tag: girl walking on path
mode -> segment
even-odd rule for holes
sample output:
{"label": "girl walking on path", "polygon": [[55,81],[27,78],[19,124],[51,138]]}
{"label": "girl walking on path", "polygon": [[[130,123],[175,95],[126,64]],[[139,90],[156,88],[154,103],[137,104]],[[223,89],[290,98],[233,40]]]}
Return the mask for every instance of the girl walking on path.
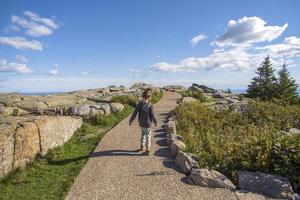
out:
{"label": "girl walking on path", "polygon": [[144,150],[145,146],[146,148],[146,152],[149,153],[151,145],[151,126],[154,122],[155,126],[157,126],[157,121],[154,114],[154,110],[153,105],[149,102],[151,95],[151,91],[150,89],[146,89],[143,93],[143,100],[137,104],[128,124],[131,125],[135,118],[138,113],[138,119],[139,125],[141,129],[141,140],[140,138],[141,144],[141,150]]}

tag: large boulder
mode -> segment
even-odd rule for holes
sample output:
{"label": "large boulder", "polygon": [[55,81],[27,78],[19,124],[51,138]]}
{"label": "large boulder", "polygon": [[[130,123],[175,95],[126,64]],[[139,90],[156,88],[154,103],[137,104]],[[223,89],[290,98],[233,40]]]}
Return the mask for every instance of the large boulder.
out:
{"label": "large boulder", "polygon": [[184,151],[186,147],[186,145],[180,140],[172,140],[170,147],[172,155],[174,158],[176,157],[179,151]]}
{"label": "large boulder", "polygon": [[201,85],[194,83],[193,82],[192,87],[200,88],[201,89],[206,93],[214,93],[217,91],[215,89],[208,87],[204,85]]}
{"label": "large boulder", "polygon": [[188,176],[188,180],[192,183],[196,185],[207,187],[220,188],[226,188],[231,190],[235,190],[236,188],[234,184],[225,176],[217,171],[213,170],[205,169],[193,169],[191,174]]}
{"label": "large boulder", "polygon": [[184,174],[189,175],[191,174],[193,168],[194,169],[198,169],[199,167],[199,165],[194,156],[183,152],[181,151],[179,151],[177,155],[175,160],[175,164],[182,170]]}
{"label": "large boulder", "polygon": [[13,124],[0,124],[0,178],[2,178],[9,173],[12,169],[13,164],[14,146],[14,133],[16,128],[16,124],[12,125]]}
{"label": "large boulder", "polygon": [[32,122],[21,122],[15,132],[15,143],[14,158],[13,167],[14,169],[19,168],[23,168],[30,162],[35,158],[36,154],[40,152],[39,135],[39,131],[37,126]]}
{"label": "large boulder", "polygon": [[76,118],[68,116],[38,116],[35,121],[35,123],[38,127],[40,136],[41,152],[42,155],[46,155],[47,151],[54,148],[62,145],[69,140],[69,139],[82,124],[82,119],[80,118]]}
{"label": "large boulder", "polygon": [[100,110],[101,108],[104,112],[106,116],[111,114],[111,108],[110,104],[106,103],[102,103],[100,106]]}
{"label": "large boulder", "polygon": [[110,104],[111,110],[111,111],[115,113],[118,112],[122,111],[125,107],[123,104],[119,103],[112,103]]}
{"label": "large boulder", "polygon": [[294,199],[294,192],[292,186],[287,178],[283,177],[279,175],[270,174],[268,173],[258,172],[238,171],[237,174],[238,183],[238,187],[242,190],[258,193],[271,197],[275,198],[288,199]]}
{"label": "large boulder", "polygon": [[220,91],[217,92],[212,95],[214,98],[225,98],[231,96],[231,94],[229,93],[227,93]]}

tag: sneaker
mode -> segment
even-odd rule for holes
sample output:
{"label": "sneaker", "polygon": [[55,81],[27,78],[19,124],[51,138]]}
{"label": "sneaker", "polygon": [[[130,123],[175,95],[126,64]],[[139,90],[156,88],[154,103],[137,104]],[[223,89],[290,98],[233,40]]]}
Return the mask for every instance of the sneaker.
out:
{"label": "sneaker", "polygon": [[150,147],[146,147],[146,152],[149,153],[150,151]]}
{"label": "sneaker", "polygon": [[145,150],[145,148],[142,144],[140,148],[141,151]]}

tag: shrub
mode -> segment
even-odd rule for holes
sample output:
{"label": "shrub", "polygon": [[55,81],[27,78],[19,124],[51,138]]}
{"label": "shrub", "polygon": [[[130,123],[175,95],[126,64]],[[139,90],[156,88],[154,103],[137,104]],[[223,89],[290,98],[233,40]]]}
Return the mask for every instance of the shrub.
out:
{"label": "shrub", "polygon": [[154,104],[158,102],[163,96],[163,92],[160,90],[161,91],[156,91],[152,93],[151,98],[151,103]]}
{"label": "shrub", "polygon": [[203,93],[197,90],[193,89],[189,89],[187,90],[186,90],[182,92],[181,93],[182,96],[185,97],[193,97],[197,99],[201,102],[205,102],[209,100],[203,95]]}
{"label": "shrub", "polygon": [[113,96],[112,98],[112,102],[121,103],[125,105],[125,104],[129,105],[133,107],[135,107],[139,99],[138,100],[138,96],[130,95],[122,95],[118,96]]}
{"label": "shrub", "polygon": [[270,103],[265,103],[259,102],[250,104],[244,113],[238,113],[228,110],[216,112],[207,108],[197,101],[189,104],[182,104],[172,113],[177,123],[178,134],[182,135],[187,146],[187,151],[193,153],[198,157],[200,166],[216,169],[235,180],[235,174],[236,170],[254,170],[275,173],[285,176],[292,182],[294,189],[299,191],[300,187],[300,177],[299,173],[300,169],[300,135],[289,136],[281,131],[292,127],[299,128],[300,124],[300,107],[291,106],[287,107],[280,106]]}

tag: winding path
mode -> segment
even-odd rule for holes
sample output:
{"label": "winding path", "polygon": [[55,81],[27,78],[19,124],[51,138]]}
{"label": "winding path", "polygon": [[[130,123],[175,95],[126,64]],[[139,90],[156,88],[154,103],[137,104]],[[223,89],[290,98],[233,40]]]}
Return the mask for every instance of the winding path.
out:
{"label": "winding path", "polygon": [[165,140],[165,135],[162,128],[161,128],[169,112],[175,108],[180,97],[179,94],[171,92],[164,92],[164,96],[159,103],[155,104],[154,109],[159,122],[157,127],[153,127],[152,147],[150,155],[148,156],[138,150],[140,146],[139,140],[140,136],[138,125],[136,121],[132,126],[128,126],[129,117],[123,120],[106,134],[93,153],[75,181],[66,198],[74,200],[80,199],[89,200],[97,199],[101,200],[118,199],[136,200],[145,199],[150,199],[154,200],[159,199],[170,199],[174,200],[184,199],[188,200],[192,199],[211,200],[237,200],[235,193],[225,189],[217,189],[201,187],[187,184],[185,180],[185,175],[181,173],[177,170],[171,157],[171,154],[168,146],[164,146]]}

